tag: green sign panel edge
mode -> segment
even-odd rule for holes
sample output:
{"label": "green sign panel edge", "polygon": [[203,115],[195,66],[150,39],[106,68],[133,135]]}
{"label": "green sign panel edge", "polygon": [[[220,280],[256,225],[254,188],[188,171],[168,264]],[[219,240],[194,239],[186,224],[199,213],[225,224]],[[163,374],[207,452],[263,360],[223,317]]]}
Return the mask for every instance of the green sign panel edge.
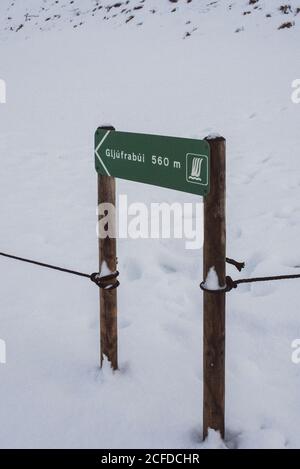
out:
{"label": "green sign panel edge", "polygon": [[95,135],[95,165],[98,173],[119,178],[172,189],[203,196],[208,195],[210,188],[210,146],[206,140],[172,137],[148,134],[126,132],[97,128]]}

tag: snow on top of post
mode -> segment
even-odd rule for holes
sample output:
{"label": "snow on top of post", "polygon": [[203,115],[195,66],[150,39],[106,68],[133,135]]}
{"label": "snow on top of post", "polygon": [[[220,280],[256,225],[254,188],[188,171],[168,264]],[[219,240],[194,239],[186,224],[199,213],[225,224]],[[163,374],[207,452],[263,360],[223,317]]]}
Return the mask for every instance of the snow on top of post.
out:
{"label": "snow on top of post", "polygon": [[206,135],[206,140],[212,140],[218,138],[222,138],[222,135],[216,132],[212,132],[212,133],[207,136]]}

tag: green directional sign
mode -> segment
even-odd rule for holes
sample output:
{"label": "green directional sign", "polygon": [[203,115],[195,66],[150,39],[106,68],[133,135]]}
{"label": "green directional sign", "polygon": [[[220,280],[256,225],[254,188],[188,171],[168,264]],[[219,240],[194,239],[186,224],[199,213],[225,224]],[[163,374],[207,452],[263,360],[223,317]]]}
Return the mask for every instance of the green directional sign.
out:
{"label": "green directional sign", "polygon": [[210,147],[207,141],[201,140],[153,135],[121,132],[99,128],[95,135],[95,151],[96,171],[101,174],[173,189],[189,193],[205,196],[209,193],[210,185]]}

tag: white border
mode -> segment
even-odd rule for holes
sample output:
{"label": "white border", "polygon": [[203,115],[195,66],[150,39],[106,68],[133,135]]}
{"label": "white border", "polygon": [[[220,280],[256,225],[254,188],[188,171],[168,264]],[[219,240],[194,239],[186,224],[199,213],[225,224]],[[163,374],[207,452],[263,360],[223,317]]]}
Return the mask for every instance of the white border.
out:
{"label": "white border", "polygon": [[[203,186],[208,186],[209,182],[209,159],[207,155],[204,155],[192,153],[187,153],[186,156],[186,182],[190,183],[191,184],[195,184]],[[207,162],[207,176],[206,174],[207,183],[205,184],[198,182],[190,181],[188,178],[188,158],[189,156],[206,158]]]}

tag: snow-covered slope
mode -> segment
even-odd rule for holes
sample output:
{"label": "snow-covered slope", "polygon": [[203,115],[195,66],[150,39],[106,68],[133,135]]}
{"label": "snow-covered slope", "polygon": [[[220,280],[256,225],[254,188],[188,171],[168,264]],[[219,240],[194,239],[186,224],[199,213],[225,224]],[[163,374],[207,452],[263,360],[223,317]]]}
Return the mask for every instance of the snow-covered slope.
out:
{"label": "snow-covered slope", "polygon": [[[125,13],[108,1],[0,1],[0,77],[7,83],[7,104],[0,104],[0,250],[92,272],[97,268],[96,209],[96,178],[93,159],[93,132],[98,125],[109,121],[121,130],[201,138],[216,130],[227,138],[228,158],[228,255],[246,261],[245,276],[299,272],[300,193],[299,134],[300,105],[291,103],[292,81],[300,76],[298,1],[288,2],[292,11],[280,12],[281,1],[191,1],[129,1]],[[202,397],[202,295],[198,287],[202,273],[202,252],[184,250],[184,240],[119,240],[118,253],[121,285],[119,289],[120,371],[115,375],[98,369],[98,291],[89,281],[0,259],[0,336],[7,344],[7,365],[0,365],[0,447],[201,447]],[[300,366],[291,362],[291,341],[300,336],[298,282],[283,282],[242,287],[228,295],[227,309],[226,444],[230,447],[300,447],[298,397]],[[118,180],[118,192],[129,196],[130,202],[197,201],[194,196]],[[282,22],[295,22],[294,27],[277,30]],[[210,447],[221,443],[213,438]],[[234,278],[239,275],[227,267]]]}
{"label": "snow-covered slope", "polygon": [[137,27],[159,24],[163,26],[167,18],[173,25],[177,25],[178,31],[183,33],[183,37],[189,37],[193,34],[201,33],[204,23],[209,15],[216,15],[234,31],[239,32],[252,28],[265,29],[290,28],[299,26],[300,9],[299,2],[295,0],[286,3],[281,0],[247,0],[243,1],[221,0],[212,1],[200,0],[127,0],[120,1],[102,0],[26,0],[26,2],[18,1],[2,1],[0,8],[1,16],[0,31],[10,33],[21,32],[26,35],[34,31],[48,31],[53,29],[74,28],[88,28],[93,17],[97,22],[100,29],[103,22],[108,22],[112,27],[121,26],[125,24]]}

